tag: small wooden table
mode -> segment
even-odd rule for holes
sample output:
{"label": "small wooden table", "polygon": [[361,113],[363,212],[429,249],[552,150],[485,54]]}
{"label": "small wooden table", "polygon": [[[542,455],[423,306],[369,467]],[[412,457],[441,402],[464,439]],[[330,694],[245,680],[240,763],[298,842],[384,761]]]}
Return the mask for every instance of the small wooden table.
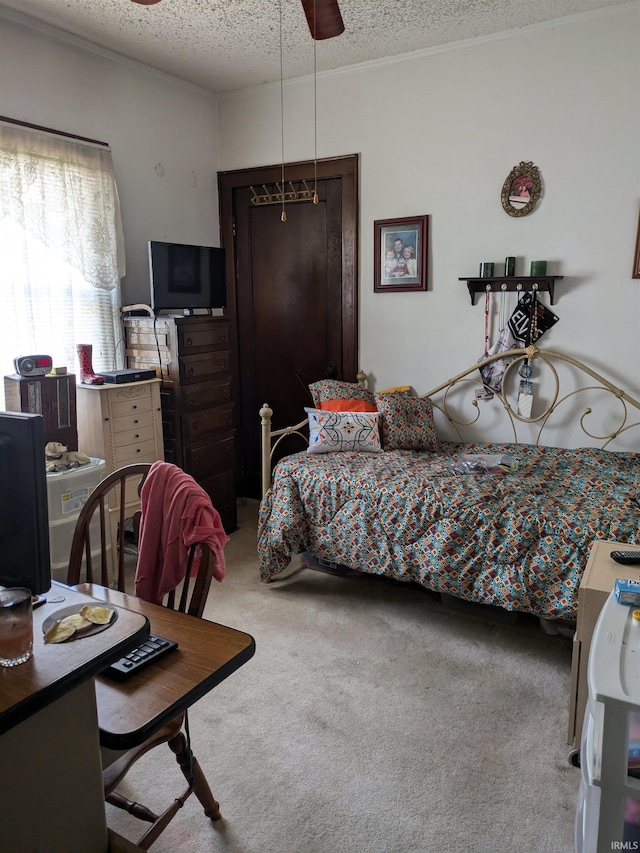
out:
{"label": "small wooden table", "polygon": [[203,619],[187,615],[114,590],[91,584],[83,584],[74,588],[116,607],[124,608],[148,618],[152,633],[177,641],[178,648],[121,683],[102,676],[96,679],[96,692],[101,745],[112,750],[126,750],[138,745],[190,706],[250,659],[255,654],[255,641],[249,634]]}
{"label": "small wooden table", "polygon": [[16,667],[0,669],[0,849],[9,851],[46,850],[50,853],[106,853],[108,847],[99,735],[96,720],[95,677],[100,671],[146,639],[149,633],[149,620],[138,612],[119,609],[117,619],[101,632],[62,644],[44,644],[42,625],[45,620],[72,605],[77,607],[96,602],[85,594],[54,582],[46,598],[64,600],[47,602],[34,611],[34,651],[32,659]]}

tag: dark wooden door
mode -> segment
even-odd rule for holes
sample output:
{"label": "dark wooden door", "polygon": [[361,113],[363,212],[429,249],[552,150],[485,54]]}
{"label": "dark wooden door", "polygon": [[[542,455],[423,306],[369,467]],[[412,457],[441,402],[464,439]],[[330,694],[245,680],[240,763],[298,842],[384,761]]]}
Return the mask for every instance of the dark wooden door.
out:
{"label": "dark wooden door", "polygon": [[[258,411],[265,402],[273,408],[275,428],[302,420],[305,406],[311,405],[308,383],[329,376],[354,381],[357,370],[357,157],[317,162],[318,204],[308,201],[285,203],[286,221],[281,221],[282,204],[253,204],[251,198],[280,182],[282,166],[220,174],[221,229],[227,254],[227,279],[236,283],[228,297],[229,311],[235,316],[238,418],[238,494],[258,498],[260,493],[259,422]],[[304,179],[313,187],[314,162],[286,165],[287,180],[295,187]]]}

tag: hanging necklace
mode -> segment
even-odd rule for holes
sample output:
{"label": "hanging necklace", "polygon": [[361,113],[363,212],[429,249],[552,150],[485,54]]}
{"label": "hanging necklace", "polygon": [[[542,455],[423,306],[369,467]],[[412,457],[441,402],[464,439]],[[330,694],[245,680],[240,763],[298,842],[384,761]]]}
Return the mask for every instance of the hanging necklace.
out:
{"label": "hanging necklace", "polygon": [[538,311],[537,304],[538,306],[537,297],[534,291],[531,321],[531,330],[529,344],[535,344],[538,338]]}

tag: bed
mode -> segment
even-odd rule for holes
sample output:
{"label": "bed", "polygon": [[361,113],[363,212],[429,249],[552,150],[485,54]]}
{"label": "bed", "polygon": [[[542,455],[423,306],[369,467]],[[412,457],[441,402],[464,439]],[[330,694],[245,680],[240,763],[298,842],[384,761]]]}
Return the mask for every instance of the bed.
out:
{"label": "bed", "polygon": [[[295,555],[300,554],[355,572],[381,575],[461,599],[532,614],[546,620],[576,621],[578,588],[592,542],[598,539],[640,544],[640,453],[636,453],[640,402],[582,362],[562,353],[530,347],[488,357],[419,397],[406,388],[373,394],[360,374],[356,383],[315,383],[314,398],[303,421],[281,429],[272,428],[272,410],[265,404],[261,409],[263,492],[258,521],[258,556],[261,579],[268,582],[285,576]],[[312,451],[319,431],[331,437],[334,412],[318,409],[333,396],[373,401],[375,413],[344,416],[359,422],[378,422],[381,450],[357,446],[336,452]],[[559,446],[570,433],[569,422],[575,422],[586,444],[573,447]],[[300,445],[271,468],[275,450],[294,438]],[[500,390],[492,392],[486,380],[502,358]],[[482,419],[489,425],[483,441]]]}

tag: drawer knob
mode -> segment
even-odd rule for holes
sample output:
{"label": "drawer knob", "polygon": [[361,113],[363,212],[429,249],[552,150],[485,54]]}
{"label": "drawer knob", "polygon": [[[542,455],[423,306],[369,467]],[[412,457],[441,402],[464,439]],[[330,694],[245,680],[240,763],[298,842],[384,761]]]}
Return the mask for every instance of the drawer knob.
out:
{"label": "drawer knob", "polygon": [[194,369],[195,368],[191,367],[187,370],[187,375],[191,376],[192,375],[194,374]]}
{"label": "drawer knob", "polygon": [[226,370],[227,368],[227,364],[225,360],[221,360],[220,365],[220,369],[222,370]]}
{"label": "drawer knob", "polygon": [[191,337],[187,337],[185,340],[185,346],[189,346],[189,347],[193,345]]}
{"label": "drawer knob", "polygon": [[137,406],[135,403],[132,408],[135,410],[136,408],[137,410]]}
{"label": "drawer knob", "polygon": [[193,398],[189,398],[188,403],[189,406],[191,407],[195,407],[196,403],[196,402],[195,398],[191,397]]}
{"label": "drawer knob", "polygon": [[135,419],[134,422],[134,424],[138,424],[139,423],[138,419]]}

